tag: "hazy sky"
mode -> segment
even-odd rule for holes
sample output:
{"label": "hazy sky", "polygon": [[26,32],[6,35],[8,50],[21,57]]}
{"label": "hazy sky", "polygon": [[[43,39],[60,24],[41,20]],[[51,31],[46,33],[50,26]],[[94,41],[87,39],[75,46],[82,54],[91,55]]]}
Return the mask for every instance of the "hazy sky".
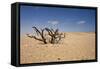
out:
{"label": "hazy sky", "polygon": [[95,10],[91,9],[85,9],[69,8],[61,8],[51,7],[47,7],[31,6],[24,6],[24,5],[20,7],[20,16],[21,30],[21,34],[24,34],[32,32],[32,27],[35,26],[38,28],[42,28],[46,27],[53,28],[59,28],[60,31],[65,32],[94,32],[95,30]]}

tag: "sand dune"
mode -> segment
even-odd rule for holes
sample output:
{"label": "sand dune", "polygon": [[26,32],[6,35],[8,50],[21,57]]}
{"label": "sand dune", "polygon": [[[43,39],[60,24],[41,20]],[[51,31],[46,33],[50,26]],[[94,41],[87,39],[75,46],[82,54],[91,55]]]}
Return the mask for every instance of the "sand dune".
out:
{"label": "sand dune", "polygon": [[30,63],[35,63],[48,62],[52,62],[67,61],[82,60],[88,60],[95,59],[95,33],[93,32],[67,32],[66,35],[67,36],[63,39],[62,40],[60,43],[56,44],[45,44],[37,40],[30,38],[25,35],[21,36],[20,54],[21,64]]}

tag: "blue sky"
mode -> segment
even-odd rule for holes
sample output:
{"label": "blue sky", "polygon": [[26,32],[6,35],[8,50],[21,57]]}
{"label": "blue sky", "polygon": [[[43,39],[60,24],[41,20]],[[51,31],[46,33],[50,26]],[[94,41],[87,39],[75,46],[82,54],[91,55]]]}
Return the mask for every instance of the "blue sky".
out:
{"label": "blue sky", "polygon": [[95,30],[95,10],[91,9],[86,9],[70,8],[62,8],[52,7],[48,7],[32,6],[25,6],[23,4],[20,8],[20,21],[21,29],[21,33],[24,34],[32,32],[32,27],[35,26],[38,28],[42,28],[46,27],[53,28],[59,28],[60,31],[65,32],[94,32]]}

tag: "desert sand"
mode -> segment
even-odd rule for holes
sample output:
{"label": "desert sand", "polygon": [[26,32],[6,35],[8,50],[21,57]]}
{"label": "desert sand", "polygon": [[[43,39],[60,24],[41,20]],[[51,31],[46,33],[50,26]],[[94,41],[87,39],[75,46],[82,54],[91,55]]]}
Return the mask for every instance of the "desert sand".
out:
{"label": "desert sand", "polygon": [[61,43],[55,44],[45,44],[39,41],[34,39],[35,38],[30,38],[25,35],[22,35],[21,37],[20,52],[20,63],[22,64],[31,63],[35,63],[50,62],[68,61],[84,60],[90,60],[95,59],[95,33],[93,32],[66,32],[66,35],[64,39],[61,39],[63,40],[59,42]]}

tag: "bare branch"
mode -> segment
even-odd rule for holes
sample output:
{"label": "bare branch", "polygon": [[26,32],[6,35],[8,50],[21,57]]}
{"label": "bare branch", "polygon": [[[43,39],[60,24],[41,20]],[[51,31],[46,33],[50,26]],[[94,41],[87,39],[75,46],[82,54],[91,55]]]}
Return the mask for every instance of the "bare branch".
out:
{"label": "bare branch", "polygon": [[43,43],[47,44],[46,40],[44,36],[44,29],[39,30],[39,28],[38,30],[35,26],[33,27],[32,27],[37,34],[38,36],[39,34],[41,38],[37,38],[36,36],[29,36],[29,34],[27,34],[28,37],[33,38],[40,41],[45,42]]}
{"label": "bare branch", "polygon": [[57,30],[56,28],[55,30],[51,28],[52,29],[47,28],[41,29],[40,30],[34,26],[35,27],[32,27],[36,33],[36,34],[40,36],[40,38],[37,37],[32,35],[26,34],[28,37],[33,38],[40,41],[44,42],[44,44],[47,44],[47,40],[48,38],[47,39],[44,32],[46,29],[46,31],[50,37],[49,42],[52,44],[57,43],[63,38],[65,38],[65,32],[64,34],[59,32],[58,28]]}

